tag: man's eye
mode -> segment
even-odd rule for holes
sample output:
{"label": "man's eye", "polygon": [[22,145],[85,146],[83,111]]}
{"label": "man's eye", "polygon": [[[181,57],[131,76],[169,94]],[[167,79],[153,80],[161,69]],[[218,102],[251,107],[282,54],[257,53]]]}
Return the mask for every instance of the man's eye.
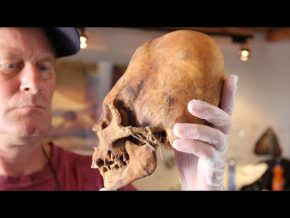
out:
{"label": "man's eye", "polygon": [[54,74],[54,70],[53,66],[52,66],[49,64],[39,64],[38,67],[39,72],[40,72],[43,79],[47,79],[46,80],[51,78],[51,76],[52,78]]}
{"label": "man's eye", "polygon": [[54,68],[52,64],[48,63],[44,63],[42,64],[38,64],[38,68],[39,72],[43,73],[50,72],[54,71]]}
{"label": "man's eye", "polygon": [[23,66],[23,64],[21,63],[3,63],[5,64],[1,64],[0,67],[2,73],[7,73],[5,74],[11,73],[15,73],[19,71],[20,71]]}
{"label": "man's eye", "polygon": [[39,67],[39,71],[42,72],[46,72],[48,69],[48,67],[44,65],[40,65]]}
{"label": "man's eye", "polygon": [[6,69],[11,70],[13,70],[19,67],[19,65],[14,63],[10,63],[12,64],[6,64],[5,68],[6,66]]}
{"label": "man's eye", "polygon": [[8,64],[7,63],[6,68],[10,69],[14,69],[16,66],[16,64]]}

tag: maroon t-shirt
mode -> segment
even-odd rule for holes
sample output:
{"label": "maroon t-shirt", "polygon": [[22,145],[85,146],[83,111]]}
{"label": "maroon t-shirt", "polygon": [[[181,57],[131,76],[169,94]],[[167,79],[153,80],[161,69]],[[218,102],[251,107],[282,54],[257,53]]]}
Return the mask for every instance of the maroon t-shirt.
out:
{"label": "maroon t-shirt", "polygon": [[[97,191],[103,187],[103,180],[98,170],[94,169],[91,169],[91,156],[85,156],[73,153],[65,150],[55,145],[51,145],[50,163],[48,162],[41,171],[28,175],[21,177],[0,176],[0,190],[62,190],[66,191],[73,190],[88,190]],[[119,190],[136,190],[136,188],[132,185],[127,185]]]}

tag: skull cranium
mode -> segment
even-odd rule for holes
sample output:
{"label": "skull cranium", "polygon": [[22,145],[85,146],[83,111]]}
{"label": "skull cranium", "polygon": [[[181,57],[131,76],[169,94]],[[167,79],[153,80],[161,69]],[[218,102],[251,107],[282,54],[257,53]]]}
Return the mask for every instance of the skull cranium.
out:
{"label": "skull cranium", "polygon": [[166,34],[159,38],[148,41],[136,50],[125,72],[105,98],[103,102],[102,115],[93,128],[97,133],[99,140],[99,145],[95,149],[92,160],[92,168],[98,168],[104,179],[104,185],[107,190],[120,188],[129,183],[153,173],[157,165],[156,150],[157,146],[165,146],[170,149],[174,140],[173,127],[175,123],[193,123],[206,124],[206,122],[191,115],[187,110],[187,103],[192,99],[198,99],[218,106],[224,79],[224,65],[222,52],[215,41],[210,37],[200,32],[185,30],[181,30]]}

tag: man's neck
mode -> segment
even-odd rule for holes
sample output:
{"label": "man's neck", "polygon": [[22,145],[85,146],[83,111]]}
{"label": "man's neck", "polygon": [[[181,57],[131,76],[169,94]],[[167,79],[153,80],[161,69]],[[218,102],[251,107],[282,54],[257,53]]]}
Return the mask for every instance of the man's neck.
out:
{"label": "man's neck", "polygon": [[44,166],[47,160],[43,152],[44,148],[48,154],[48,146],[42,147],[45,145],[45,141],[43,138],[23,139],[14,139],[12,140],[3,140],[0,145],[0,176],[6,176],[19,177],[31,174],[40,171]]}

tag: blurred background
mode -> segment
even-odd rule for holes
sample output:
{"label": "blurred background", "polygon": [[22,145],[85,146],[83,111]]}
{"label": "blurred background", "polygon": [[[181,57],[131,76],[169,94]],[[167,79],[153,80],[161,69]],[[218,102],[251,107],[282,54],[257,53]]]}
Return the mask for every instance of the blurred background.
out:
{"label": "blurred background", "polygon": [[[212,36],[220,46],[224,54],[225,68],[226,74],[235,74],[239,76],[238,89],[232,121],[232,128],[228,139],[229,145],[224,184],[226,190],[287,190],[290,175],[288,159],[290,155],[290,116],[288,116],[290,109],[290,28],[244,27],[217,27],[181,28],[177,27],[157,28],[111,28],[83,27],[79,28],[83,42],[81,52],[68,58],[61,58],[57,64],[57,90],[54,96],[53,105],[53,128],[51,132],[51,138],[60,146],[77,153],[91,155],[93,151],[92,147],[97,146],[98,140],[91,130],[101,111],[101,104],[104,97],[124,72],[135,50],[146,41],[178,29],[190,29],[200,31]],[[133,183],[137,188],[143,190],[180,190],[178,173],[175,164],[172,151],[163,149],[157,152],[158,160],[157,170],[150,176],[139,180]]]}

